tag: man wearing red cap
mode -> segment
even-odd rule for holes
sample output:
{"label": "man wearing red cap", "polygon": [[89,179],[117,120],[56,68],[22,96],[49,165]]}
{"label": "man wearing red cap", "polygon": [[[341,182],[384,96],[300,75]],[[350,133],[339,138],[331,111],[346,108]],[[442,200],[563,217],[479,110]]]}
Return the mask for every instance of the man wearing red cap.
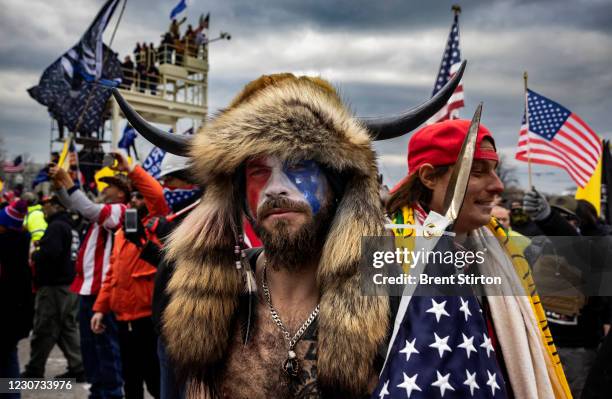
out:
{"label": "man wearing red cap", "polygon": [[[411,204],[415,206],[417,219],[425,219],[425,210],[433,210],[443,214],[442,205],[450,174],[451,167],[455,163],[470,124],[469,120],[452,120],[428,126],[413,135],[408,146],[408,175],[392,189],[388,205],[389,214],[394,214],[405,206]],[[495,171],[498,160],[493,138],[489,130],[481,125],[477,136],[473,167],[462,210],[455,224],[455,232],[464,233],[487,224],[490,220],[495,195],[501,193],[504,188]]]}
{"label": "man wearing red cap", "polygon": [[[484,295],[474,302],[484,317],[484,339],[473,337],[477,350],[494,351],[501,374],[497,381],[508,396],[523,397],[551,397],[560,398],[571,397],[563,371],[551,337],[546,325],[546,319],[537,294],[526,293],[517,295],[492,295],[488,288],[484,286]],[[452,171],[457,160],[470,125],[469,120],[450,120],[425,127],[412,136],[408,145],[408,174],[392,191],[386,208],[396,224],[422,225],[430,212],[445,214],[444,201]],[[498,161],[494,140],[490,131],[480,124],[476,140],[476,149],[462,207],[452,230],[457,234],[456,243],[467,237],[478,240],[488,252],[488,268],[512,281],[519,287],[533,287],[533,281],[527,264],[519,249],[507,236],[505,231],[491,216],[495,197],[505,189],[495,171]],[[395,236],[406,237],[416,236],[413,228],[394,229]],[[449,383],[458,390],[464,380]],[[411,320],[426,328],[424,320]],[[424,319],[433,315],[426,313],[419,316]]]}

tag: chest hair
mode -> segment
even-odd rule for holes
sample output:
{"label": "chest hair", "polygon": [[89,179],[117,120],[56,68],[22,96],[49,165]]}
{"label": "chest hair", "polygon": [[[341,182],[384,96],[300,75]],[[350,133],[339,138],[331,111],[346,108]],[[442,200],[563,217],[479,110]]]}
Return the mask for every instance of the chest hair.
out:
{"label": "chest hair", "polygon": [[[272,320],[267,306],[259,301],[256,312],[257,318],[250,341],[245,345],[242,339],[242,334],[239,327],[234,328],[225,367],[220,385],[220,391],[223,398],[240,399],[257,399],[276,398],[280,399],[299,398],[321,398],[317,382],[316,360],[317,356],[317,330],[315,325],[311,325],[297,344],[294,349],[300,364],[299,376],[290,378],[282,369],[282,365],[287,358],[287,350],[284,338],[279,328]],[[293,335],[309,315],[305,314],[298,317],[291,317],[283,322]]]}

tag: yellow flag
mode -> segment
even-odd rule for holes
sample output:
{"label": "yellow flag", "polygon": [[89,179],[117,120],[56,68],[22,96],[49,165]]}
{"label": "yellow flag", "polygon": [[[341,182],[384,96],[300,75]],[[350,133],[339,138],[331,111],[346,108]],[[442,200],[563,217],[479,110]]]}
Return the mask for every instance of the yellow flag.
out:
{"label": "yellow flag", "polygon": [[64,142],[64,145],[58,161],[58,167],[67,171],[69,168],[69,159],[70,145],[72,140],[71,137],[67,137]]}
{"label": "yellow flag", "polygon": [[94,176],[98,192],[101,192],[107,185],[106,183],[99,181],[100,178],[110,176],[114,176],[117,172],[113,170],[109,167],[103,167],[103,168],[97,171]]}
{"label": "yellow flag", "polygon": [[[99,181],[100,178],[108,176],[113,176],[119,173],[115,170],[109,167],[103,167],[95,173],[94,177],[96,184],[96,185],[98,192],[101,192],[107,185],[106,183]],[[132,165],[132,158],[128,156],[127,161],[128,159],[128,164]]]}
{"label": "yellow flag", "polygon": [[578,187],[575,197],[577,200],[582,199],[587,201],[591,203],[596,209],[599,216],[601,213],[601,188],[602,166],[602,158],[601,156],[594,172],[589,181],[584,188]]}

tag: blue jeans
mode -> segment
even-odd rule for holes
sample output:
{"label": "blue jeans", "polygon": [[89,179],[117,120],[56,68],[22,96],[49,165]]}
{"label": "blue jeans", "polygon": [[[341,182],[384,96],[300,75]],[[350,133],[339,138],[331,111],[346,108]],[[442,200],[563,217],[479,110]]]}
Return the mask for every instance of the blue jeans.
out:
{"label": "blue jeans", "polygon": [[165,345],[161,337],[158,337],[158,343],[157,350],[160,367],[160,399],[184,399],[184,387],[178,384],[173,367],[166,351]]}
{"label": "blue jeans", "polygon": [[[0,378],[10,378],[15,379],[20,377],[20,372],[19,367],[17,347],[16,345],[9,345],[5,343],[1,343],[2,347],[0,350]],[[8,399],[20,399],[20,393],[18,392],[12,393],[0,394],[0,397]]]}
{"label": "blue jeans", "polygon": [[103,322],[106,328],[103,334],[94,334],[90,326],[90,321],[94,313],[92,309],[96,299],[95,295],[80,295],[79,322],[82,355],[87,381],[91,383],[89,399],[100,399],[119,398],[123,396],[123,383],[120,352],[116,324],[114,318],[111,314],[105,315]]}

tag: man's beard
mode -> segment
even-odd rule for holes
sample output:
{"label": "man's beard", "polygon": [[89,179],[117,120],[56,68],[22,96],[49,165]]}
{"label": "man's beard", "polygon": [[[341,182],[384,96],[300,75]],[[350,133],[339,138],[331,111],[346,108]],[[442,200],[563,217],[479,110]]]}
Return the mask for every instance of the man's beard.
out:
{"label": "man's beard", "polygon": [[[317,214],[313,215],[311,210],[306,204],[292,201],[283,197],[267,200],[258,212],[257,220],[254,226],[255,231],[263,243],[267,260],[270,266],[276,270],[283,268],[290,271],[294,271],[310,260],[319,256],[326,238],[332,216],[333,209],[329,205],[321,208]],[[307,216],[307,222],[294,232],[290,232],[290,222],[280,219],[273,222],[272,227],[268,230],[262,226],[262,221],[273,208],[280,208],[303,213]]]}

